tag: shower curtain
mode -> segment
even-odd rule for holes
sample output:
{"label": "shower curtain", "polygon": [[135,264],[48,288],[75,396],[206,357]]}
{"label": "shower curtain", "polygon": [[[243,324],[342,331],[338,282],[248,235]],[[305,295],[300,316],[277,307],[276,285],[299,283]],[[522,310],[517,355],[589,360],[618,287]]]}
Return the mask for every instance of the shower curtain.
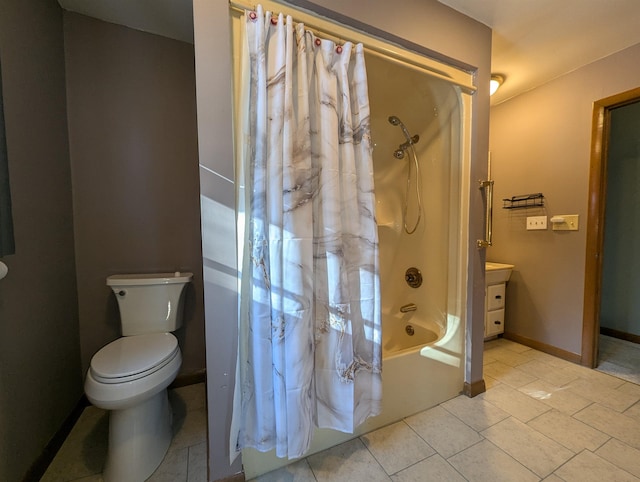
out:
{"label": "shower curtain", "polygon": [[285,17],[258,9],[245,13],[245,57],[243,69],[243,99],[242,158],[237,175],[241,183],[238,201],[239,244],[242,255],[238,362],[231,439],[232,458],[245,446],[264,451],[275,449],[278,457],[298,458],[308,450],[315,426],[351,433],[361,422],[381,412],[381,337],[377,231],[373,187],[372,149],[369,121],[369,109],[363,46],[349,43],[340,46],[321,38]]}

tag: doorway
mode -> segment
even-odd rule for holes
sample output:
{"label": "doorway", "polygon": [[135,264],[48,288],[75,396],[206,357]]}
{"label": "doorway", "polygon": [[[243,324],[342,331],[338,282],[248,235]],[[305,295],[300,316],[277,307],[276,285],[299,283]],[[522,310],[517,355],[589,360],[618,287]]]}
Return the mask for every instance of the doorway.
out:
{"label": "doorway", "polygon": [[600,332],[600,320],[603,298],[605,265],[604,261],[605,245],[605,219],[607,215],[607,162],[612,148],[611,139],[612,116],[616,110],[640,102],[640,88],[638,88],[594,102],[592,121],[592,136],[588,208],[585,276],[584,309],[581,364],[595,369],[598,363],[598,348]]}

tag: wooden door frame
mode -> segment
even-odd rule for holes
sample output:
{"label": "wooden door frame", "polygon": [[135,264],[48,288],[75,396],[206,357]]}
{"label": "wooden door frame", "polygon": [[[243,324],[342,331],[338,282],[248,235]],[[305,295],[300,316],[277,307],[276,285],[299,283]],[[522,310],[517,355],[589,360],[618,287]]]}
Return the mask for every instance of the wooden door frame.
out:
{"label": "wooden door frame", "polygon": [[596,101],[593,105],[588,206],[586,245],[585,276],[582,342],[581,364],[593,368],[597,366],[598,343],[600,327],[599,319],[601,300],[602,274],[602,259],[604,236],[604,230],[607,180],[606,173],[611,113],[612,109],[640,101],[640,88],[637,88]]}

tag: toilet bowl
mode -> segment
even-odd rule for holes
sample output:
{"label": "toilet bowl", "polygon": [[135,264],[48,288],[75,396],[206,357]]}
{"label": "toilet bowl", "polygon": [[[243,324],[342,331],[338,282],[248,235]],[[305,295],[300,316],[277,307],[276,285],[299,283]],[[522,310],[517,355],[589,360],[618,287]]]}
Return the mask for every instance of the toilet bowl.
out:
{"label": "toilet bowl", "polygon": [[106,345],[93,356],[85,380],[85,393],[90,402],[97,407],[110,411],[108,452],[103,474],[104,482],[141,482],[147,479],[162,462],[172,439],[172,412],[168,401],[167,388],[178,374],[183,359],[176,337],[171,332],[181,325],[181,306],[183,287],[191,280],[192,274],[175,273],[154,275],[122,275],[108,278],[107,282],[118,298],[124,335],[129,334]]}

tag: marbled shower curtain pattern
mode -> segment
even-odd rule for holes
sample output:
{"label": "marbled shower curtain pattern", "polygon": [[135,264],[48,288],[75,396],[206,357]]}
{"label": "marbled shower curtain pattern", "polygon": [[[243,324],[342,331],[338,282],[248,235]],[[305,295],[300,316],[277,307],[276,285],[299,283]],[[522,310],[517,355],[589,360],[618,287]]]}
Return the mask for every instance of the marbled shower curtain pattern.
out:
{"label": "marbled shower curtain pattern", "polygon": [[249,446],[261,451],[275,450],[278,457],[298,458],[308,451],[315,427],[328,428],[350,433],[369,417],[380,414],[382,399],[380,297],[377,232],[367,85],[363,46],[321,39],[287,16],[270,14],[261,8],[245,13],[245,77],[243,145],[244,198],[238,204],[246,206],[244,232],[237,384],[234,423],[239,432],[231,435],[232,453]]}

